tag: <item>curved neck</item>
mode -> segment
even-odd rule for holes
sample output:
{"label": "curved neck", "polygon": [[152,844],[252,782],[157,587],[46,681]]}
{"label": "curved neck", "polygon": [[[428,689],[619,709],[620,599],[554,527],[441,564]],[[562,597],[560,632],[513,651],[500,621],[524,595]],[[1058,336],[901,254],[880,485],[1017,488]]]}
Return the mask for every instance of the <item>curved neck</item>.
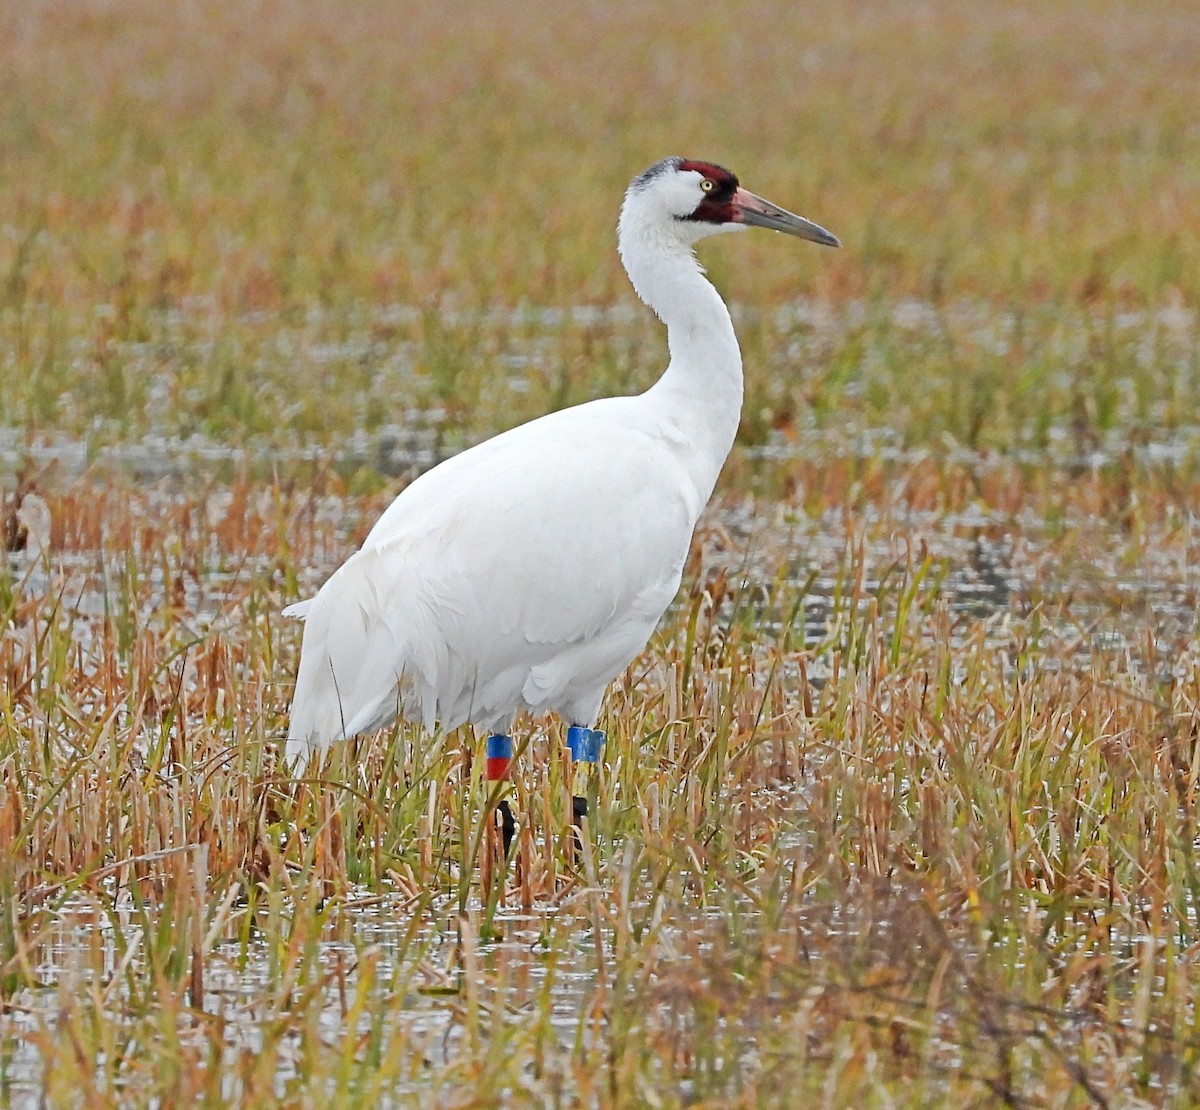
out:
{"label": "curved neck", "polygon": [[618,250],[637,295],[651,307],[667,327],[670,362],[663,376],[644,396],[662,403],[665,412],[677,423],[695,449],[694,478],[706,501],[736,436],[744,394],[741,356],[728,309],[700,266],[688,244],[651,235],[622,223]]}

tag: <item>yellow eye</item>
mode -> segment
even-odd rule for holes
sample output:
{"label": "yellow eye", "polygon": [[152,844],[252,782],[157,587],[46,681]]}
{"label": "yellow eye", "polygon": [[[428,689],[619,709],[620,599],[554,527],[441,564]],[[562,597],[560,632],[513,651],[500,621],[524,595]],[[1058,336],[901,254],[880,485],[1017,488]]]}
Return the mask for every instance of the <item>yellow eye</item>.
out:
{"label": "yellow eye", "polygon": [[706,192],[711,192],[715,186],[713,181],[707,178],[703,178],[700,184],[701,189]]}

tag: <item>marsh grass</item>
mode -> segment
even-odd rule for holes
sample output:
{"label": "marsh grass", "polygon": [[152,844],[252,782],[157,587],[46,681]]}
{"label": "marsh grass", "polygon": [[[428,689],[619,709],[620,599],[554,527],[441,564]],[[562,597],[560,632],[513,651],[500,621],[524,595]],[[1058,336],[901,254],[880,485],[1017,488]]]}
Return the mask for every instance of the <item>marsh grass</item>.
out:
{"label": "marsh grass", "polygon": [[[346,745],[299,781],[280,773],[278,753],[297,639],[276,614],[298,580],[335,561],[346,531],[374,516],[378,495],[329,507],[330,493],[267,491],[255,481],[195,493],[108,485],[52,499],[54,558],[13,563],[5,575],[3,860],[4,1080],[12,1099],[39,1088],[54,1102],[398,1100],[794,1104],[795,1099],[1068,1104],[1193,1091],[1196,729],[1200,666],[1192,649],[1191,531],[1165,522],[1149,487],[1140,531],[1115,533],[1089,515],[1094,489],[1074,489],[1055,524],[1027,525],[992,572],[1005,581],[1002,607],[971,596],[981,542],[1009,534],[1002,507],[976,501],[923,508],[919,462],[871,494],[808,476],[809,502],[749,510],[735,497],[700,532],[688,591],[605,709],[609,744],[582,856],[569,849],[566,766],[555,730],[529,732],[513,796],[523,827],[505,882],[480,883],[483,815],[490,810],[474,737],[403,730]],[[996,486],[1005,502],[1032,498],[1016,466]]]}
{"label": "marsh grass", "polygon": [[[0,599],[0,1102],[16,1105],[1191,1106],[1197,1097],[1195,808],[1200,671],[1196,632],[1198,123],[1200,24],[1188,4],[766,4],[751,19],[731,5],[463,6],[453,21],[432,5],[60,3],[0,7],[0,449],[4,460]],[[847,249],[821,254],[763,236],[704,252],[732,304],[748,371],[742,435],[696,541],[680,599],[604,707],[608,744],[579,853],[567,833],[568,770],[555,727],[527,724],[512,797],[523,823],[512,860],[491,858],[477,737],[402,728],[343,746],[296,780],[278,759],[300,636],[278,610],[319,585],[411,475],[464,445],[550,408],[647,385],[663,360],[661,329],[636,306],[611,248],[616,207],[629,175],[669,151],[724,160],[754,188],[831,226]],[[40,556],[19,509],[33,493],[46,500],[53,529]]]}

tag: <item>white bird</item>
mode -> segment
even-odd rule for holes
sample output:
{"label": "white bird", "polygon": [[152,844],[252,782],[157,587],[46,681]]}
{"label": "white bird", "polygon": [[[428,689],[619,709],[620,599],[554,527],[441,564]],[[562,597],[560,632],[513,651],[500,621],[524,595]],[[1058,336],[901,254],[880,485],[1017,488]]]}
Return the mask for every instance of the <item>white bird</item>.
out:
{"label": "white bird", "polygon": [[840,244],[828,231],[745,190],[732,173],[715,164],[670,157],[637,176],[627,191],[619,222],[619,253],[636,292],[666,325],[670,363],[658,382],[641,395],[596,400],[543,416],[468,449],[418,477],[397,496],[356,551],[312,598],[283,610],[306,621],[288,736],[286,759],[297,765],[337,740],[385,728],[398,717],[449,730],[466,723],[505,733],[518,713],[558,713],[569,725],[593,726],[607,686],[642,650],[679,586],[692,535],[735,438],[743,396],[742,361],[729,312],[693,254],[696,242],[715,233],[759,225],[833,247]]}

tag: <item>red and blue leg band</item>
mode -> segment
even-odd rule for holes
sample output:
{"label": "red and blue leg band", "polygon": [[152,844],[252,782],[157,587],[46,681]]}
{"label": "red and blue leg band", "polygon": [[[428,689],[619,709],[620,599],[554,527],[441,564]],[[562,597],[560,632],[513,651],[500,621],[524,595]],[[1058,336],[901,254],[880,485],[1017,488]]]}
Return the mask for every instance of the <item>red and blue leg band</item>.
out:
{"label": "red and blue leg band", "polygon": [[504,780],[509,777],[513,754],[513,742],[510,736],[502,734],[492,734],[487,737],[486,748],[486,778],[490,781]]}

